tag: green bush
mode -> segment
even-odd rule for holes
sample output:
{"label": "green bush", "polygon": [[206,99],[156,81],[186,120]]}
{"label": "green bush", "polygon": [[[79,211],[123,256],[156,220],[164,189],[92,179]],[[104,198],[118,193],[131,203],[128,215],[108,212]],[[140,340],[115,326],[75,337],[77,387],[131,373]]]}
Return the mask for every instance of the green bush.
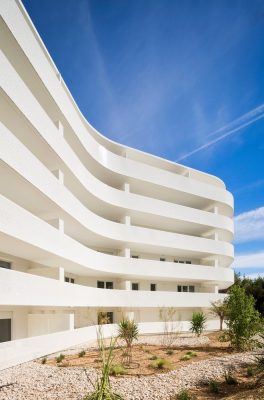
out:
{"label": "green bush", "polygon": [[238,382],[236,378],[236,377],[233,376],[230,370],[226,371],[225,370],[224,379],[225,377],[225,382],[229,385],[234,385],[238,384]]}
{"label": "green bush", "polygon": [[206,316],[203,312],[194,312],[192,315],[190,331],[194,333],[199,337],[201,334],[205,329],[207,317]]}
{"label": "green bush", "polygon": [[168,349],[166,352],[167,355],[173,355],[174,353],[174,351],[172,349]]}
{"label": "green bush", "polygon": [[43,365],[47,363],[47,357],[43,357],[41,360],[41,364],[43,364]]}
{"label": "green bush", "polygon": [[191,400],[191,395],[190,395],[188,390],[186,389],[184,389],[180,391],[177,396],[177,400]]}
{"label": "green bush", "polygon": [[226,320],[226,324],[228,329],[228,333],[230,338],[231,346],[237,350],[246,350],[252,348],[256,344],[254,339],[255,335],[263,329],[259,312],[255,309],[254,304],[255,302],[253,296],[247,295],[244,288],[235,285],[231,288],[229,296],[226,301],[226,307],[227,311]]}
{"label": "green bush", "polygon": [[61,363],[65,358],[65,355],[64,354],[60,354],[57,358],[56,356],[56,361],[57,363]]}
{"label": "green bush", "polygon": [[78,357],[81,358],[85,356],[86,352],[83,350],[78,353]]}
{"label": "green bush", "polygon": [[186,354],[187,355],[182,356],[180,359],[180,361],[187,361],[191,359],[191,356]]}
{"label": "green bush", "polygon": [[254,375],[254,371],[252,367],[248,367],[247,370],[247,375],[248,377],[252,377]]}
{"label": "green bush", "polygon": [[189,355],[191,357],[197,357],[197,353],[192,351],[190,351],[186,352],[186,355]]}
{"label": "green bush", "polygon": [[121,364],[113,364],[110,368],[109,374],[115,376],[122,375],[126,374],[127,371],[126,370]]}
{"label": "green bush", "polygon": [[219,387],[219,383],[214,380],[210,380],[209,383],[209,388],[210,392],[218,394],[216,393],[219,393],[220,389]]}
{"label": "green bush", "polygon": [[169,369],[171,366],[170,362],[168,360],[159,358],[158,359],[154,361],[151,365],[153,368],[158,369]]}
{"label": "green bush", "polygon": [[159,358],[155,355],[153,355],[148,359],[151,360],[156,360]]}

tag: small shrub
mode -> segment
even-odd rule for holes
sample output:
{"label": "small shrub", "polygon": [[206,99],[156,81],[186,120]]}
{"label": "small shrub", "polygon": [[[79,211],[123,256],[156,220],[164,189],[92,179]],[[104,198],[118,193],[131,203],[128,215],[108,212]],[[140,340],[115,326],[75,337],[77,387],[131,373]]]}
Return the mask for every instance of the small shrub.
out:
{"label": "small shrub", "polygon": [[238,382],[236,378],[236,377],[233,376],[230,370],[226,371],[225,370],[224,378],[225,376],[225,382],[229,385],[234,385],[238,384]]}
{"label": "small shrub", "polygon": [[217,382],[214,380],[210,380],[209,383],[209,388],[210,392],[218,394],[216,393],[219,393],[220,390],[218,382]]}
{"label": "small shrub", "polygon": [[247,370],[247,377],[252,377],[254,375],[254,371],[252,367],[248,367]]}
{"label": "small shrub", "polygon": [[191,359],[191,356],[186,354],[187,355],[182,356],[180,359],[180,361],[187,361]]}
{"label": "small shrub", "polygon": [[168,349],[166,352],[167,355],[173,355],[174,353],[174,351],[172,349]]}
{"label": "small shrub", "polygon": [[158,369],[169,369],[171,365],[170,364],[168,360],[164,359],[158,359],[154,361],[151,365],[153,368]]}
{"label": "small shrub", "polygon": [[148,359],[151,360],[156,360],[159,358],[155,355],[153,355]]}
{"label": "small shrub", "polygon": [[177,396],[177,400],[191,400],[191,395],[190,395],[188,390],[186,389],[184,389],[180,391]]}
{"label": "small shrub", "polygon": [[86,353],[83,349],[82,351],[78,353],[78,357],[81,358],[85,356]]}
{"label": "small shrub", "polygon": [[188,351],[187,353],[186,351],[186,355],[190,356],[191,357],[197,357],[197,353],[192,351]]}
{"label": "small shrub", "polygon": [[230,337],[227,331],[223,332],[223,333],[219,335],[218,340],[220,342],[228,342],[230,341]]}
{"label": "small shrub", "polygon": [[60,354],[57,358],[56,356],[56,361],[57,363],[61,363],[65,358],[65,355],[64,354]]}
{"label": "small shrub", "polygon": [[47,363],[47,357],[43,357],[41,360],[41,364],[43,364],[43,365]]}
{"label": "small shrub", "polygon": [[110,369],[110,370],[109,374],[114,376],[123,375],[126,373],[126,370],[122,365],[118,364],[113,364]]}
{"label": "small shrub", "polygon": [[148,349],[144,349],[144,352],[149,354],[150,352],[150,350]]}

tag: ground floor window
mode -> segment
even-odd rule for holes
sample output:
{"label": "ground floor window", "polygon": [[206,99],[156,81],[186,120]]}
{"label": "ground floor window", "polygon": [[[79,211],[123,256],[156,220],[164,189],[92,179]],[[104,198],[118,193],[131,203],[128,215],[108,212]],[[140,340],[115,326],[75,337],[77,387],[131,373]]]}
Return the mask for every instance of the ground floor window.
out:
{"label": "ground floor window", "polygon": [[139,284],[137,283],[132,283],[132,290],[139,290]]}
{"label": "ground floor window", "polygon": [[104,324],[113,324],[113,312],[98,312],[98,323],[99,325]]}
{"label": "ground floor window", "polygon": [[0,268],[11,269],[11,263],[6,261],[0,260]]}
{"label": "ground floor window", "polygon": [[74,279],[69,277],[65,277],[65,282],[74,284],[75,280]]}
{"label": "ground floor window", "polygon": [[156,284],[152,283],[150,285],[150,290],[152,291],[156,291]]}
{"label": "ground floor window", "polygon": [[11,339],[11,319],[0,319],[0,342],[4,342],[12,340]]}

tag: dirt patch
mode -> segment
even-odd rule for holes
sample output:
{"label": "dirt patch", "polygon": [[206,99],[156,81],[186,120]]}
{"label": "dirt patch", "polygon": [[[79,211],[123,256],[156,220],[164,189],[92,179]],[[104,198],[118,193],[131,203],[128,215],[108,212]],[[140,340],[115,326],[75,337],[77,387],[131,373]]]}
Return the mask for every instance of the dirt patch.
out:
{"label": "dirt patch", "polygon": [[[132,357],[132,364],[129,366],[124,365],[124,356],[126,350],[124,346],[119,346],[113,350],[113,364],[123,365],[125,369],[123,376],[146,376],[178,369],[192,362],[196,362],[232,353],[228,343],[222,343],[218,341],[219,333],[208,334],[209,342],[201,346],[176,347],[166,348],[163,346],[148,344],[137,344],[133,346]],[[62,367],[82,367],[87,368],[92,367],[97,369],[101,369],[102,363],[99,350],[87,350],[84,355],[78,354],[66,355],[62,362],[58,363],[55,358],[48,359],[46,364]],[[159,360],[165,360],[163,365],[158,369]]]}

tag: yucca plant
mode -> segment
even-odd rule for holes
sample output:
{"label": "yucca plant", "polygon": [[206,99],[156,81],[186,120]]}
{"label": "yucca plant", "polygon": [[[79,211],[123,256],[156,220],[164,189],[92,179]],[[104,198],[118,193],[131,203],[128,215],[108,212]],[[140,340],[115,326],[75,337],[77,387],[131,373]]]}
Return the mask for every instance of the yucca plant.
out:
{"label": "yucca plant", "polygon": [[118,328],[118,336],[119,338],[124,340],[126,344],[127,349],[126,356],[124,362],[125,364],[130,365],[132,361],[132,346],[134,341],[138,339],[139,331],[137,323],[133,320],[126,319],[122,319],[119,323]]}
{"label": "yucca plant", "polygon": [[190,331],[191,331],[194,333],[199,337],[201,334],[205,329],[206,322],[207,318],[205,314],[202,312],[194,312],[192,315]]}
{"label": "yucca plant", "polygon": [[91,394],[85,396],[83,400],[124,400],[123,397],[118,394],[113,392],[111,386],[109,375],[110,375],[113,359],[113,352],[116,343],[116,339],[111,338],[109,348],[108,350],[106,349],[103,337],[101,328],[99,328],[98,337],[98,344],[101,357],[102,361],[102,368],[100,376],[97,379],[96,383],[93,383],[89,377],[86,370],[84,370],[88,380],[92,383],[94,390]]}

